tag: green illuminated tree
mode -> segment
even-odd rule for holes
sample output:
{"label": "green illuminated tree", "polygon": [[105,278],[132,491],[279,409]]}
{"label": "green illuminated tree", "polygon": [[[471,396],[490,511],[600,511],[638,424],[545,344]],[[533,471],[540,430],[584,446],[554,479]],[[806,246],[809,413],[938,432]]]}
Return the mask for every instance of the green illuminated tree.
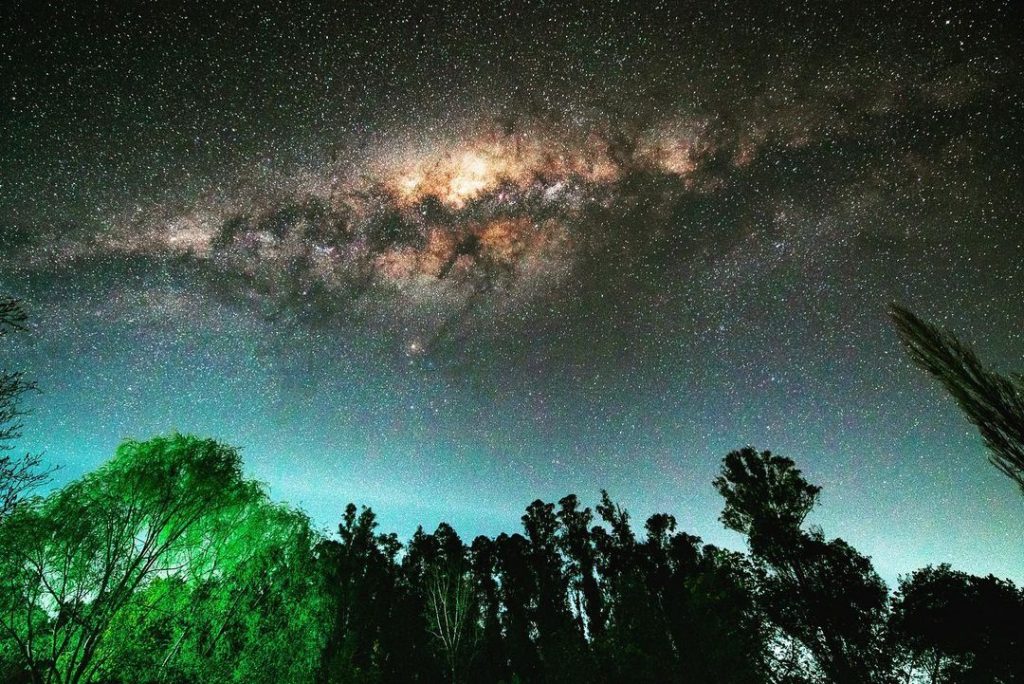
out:
{"label": "green illuminated tree", "polygon": [[[191,583],[179,582],[173,585],[180,597],[167,592],[172,605],[161,609],[162,617],[174,615],[173,628],[152,669],[162,679],[181,677],[202,682],[255,681],[306,682],[317,666],[329,622],[325,590],[314,563],[314,549],[319,540],[304,515],[262,499],[237,508],[224,510],[218,521],[210,521],[219,529],[230,530],[219,547],[213,563]],[[174,608],[182,601],[188,602],[185,611]],[[124,639],[129,639],[134,628],[125,629]],[[139,681],[121,674],[120,681]]]}
{"label": "green illuminated tree", "polygon": [[262,498],[261,488],[242,479],[237,451],[212,441],[176,435],[143,442],[125,442],[110,462],[43,500],[18,508],[2,527],[2,586],[0,590],[0,628],[17,647],[34,681],[72,684],[94,681],[105,661],[110,633],[128,612],[158,610],[156,606],[132,602],[158,582],[170,588],[177,581],[188,585],[215,574],[219,552],[233,531],[223,525],[225,513]]}

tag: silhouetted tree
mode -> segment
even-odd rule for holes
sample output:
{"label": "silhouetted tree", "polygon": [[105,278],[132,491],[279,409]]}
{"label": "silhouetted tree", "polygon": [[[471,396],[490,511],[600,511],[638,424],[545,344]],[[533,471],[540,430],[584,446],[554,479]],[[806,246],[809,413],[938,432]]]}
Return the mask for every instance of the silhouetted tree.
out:
{"label": "silhouetted tree", "polygon": [[552,504],[537,500],[530,504],[522,518],[527,544],[527,563],[535,592],[531,602],[531,621],[536,630],[536,643],[541,658],[545,680],[550,681],[563,681],[567,678],[583,675],[587,670],[587,657],[583,631],[572,613],[569,603],[570,580],[560,551],[559,522]]}
{"label": "silhouetted tree", "polygon": [[[26,379],[23,372],[4,369],[0,371],[0,523],[8,516],[25,493],[48,481],[52,471],[40,469],[41,457],[37,454],[12,455],[15,441],[21,437],[23,424],[21,419],[24,415],[20,402],[24,395],[37,389],[35,383]],[[0,296],[0,339],[11,333],[26,331],[27,316],[20,302],[13,298]]]}
{"label": "silhouetted tree", "polygon": [[721,475],[713,483],[726,501],[721,520],[730,528],[747,535],[753,559],[763,562],[766,571],[759,583],[758,598],[764,611],[783,633],[808,650],[828,680],[837,684],[850,684],[883,681],[888,673],[881,635],[887,604],[887,588],[874,571],[869,560],[840,539],[826,541],[820,530],[805,531],[801,526],[816,501],[820,489],[806,482],[792,460],[748,447],[725,456]]}
{"label": "silhouetted tree", "polygon": [[408,552],[403,561],[404,575],[422,601],[426,630],[435,640],[434,647],[439,651],[448,680],[454,683],[462,680],[463,673],[474,658],[480,635],[480,616],[467,549],[454,529],[446,523],[441,523],[433,534],[429,535],[418,529],[408,547]]}
{"label": "silhouetted tree", "polygon": [[918,676],[933,684],[974,684],[1024,681],[1024,594],[1011,583],[991,576],[978,577],[952,570],[947,564],[919,570],[902,580],[894,599],[891,626],[892,638],[899,653],[908,678]]}
{"label": "silhouetted tree", "polygon": [[669,562],[672,573],[664,589],[666,618],[678,651],[678,671],[685,674],[689,681],[704,684],[750,684],[771,681],[769,666],[769,631],[762,612],[755,603],[756,574],[748,558],[741,554],[727,551],[708,545],[701,547],[699,538],[680,533],[671,538],[668,547]]}
{"label": "silhouetted tree", "polygon": [[580,509],[578,499],[574,494],[560,499],[558,517],[560,524],[559,546],[567,561],[567,574],[572,594],[571,602],[580,623],[580,630],[593,640],[599,640],[603,637],[605,618],[603,597],[596,574],[596,551],[590,528],[593,521],[593,515],[590,508]]}
{"label": "silhouetted tree", "polygon": [[758,453],[751,446],[731,453],[723,459],[721,473],[712,483],[725,500],[721,521],[728,528],[746,535],[754,553],[770,559],[774,553],[788,553],[790,545],[802,536],[802,525],[819,498],[820,488],[807,482],[791,459],[775,455],[768,451]]}
{"label": "silhouetted tree", "polygon": [[1008,377],[990,370],[983,364],[971,348],[951,334],[925,322],[904,308],[894,305],[890,314],[913,361],[938,379],[955,400],[971,422],[977,426],[990,453],[990,460],[998,469],[1015,481],[1024,493],[1024,377],[1016,374]]}
{"label": "silhouetted tree", "polygon": [[497,543],[484,535],[474,539],[470,552],[471,563],[476,602],[479,607],[481,624],[480,631],[479,656],[470,662],[470,681],[491,682],[506,681],[510,675],[508,657],[501,622],[502,605],[501,592],[497,579],[498,568]]}
{"label": "silhouetted tree", "polygon": [[399,580],[396,559],[401,546],[394,534],[378,535],[376,517],[371,509],[365,507],[357,515],[357,507],[350,503],[346,508],[338,530],[339,539],[323,541],[318,552],[323,565],[328,596],[334,610],[333,624],[322,656],[319,677],[323,682],[356,682],[376,679],[382,669],[386,669],[387,663],[383,662],[391,653],[380,645],[388,641],[388,632],[399,597]]}
{"label": "silhouetted tree", "polygon": [[530,566],[529,542],[520,534],[503,534],[494,539],[497,558],[498,580],[503,608],[502,619],[510,670],[515,676],[526,682],[541,681],[541,659],[533,635],[536,628],[533,622],[534,605],[536,594],[536,582]]}
{"label": "silhouetted tree", "polygon": [[596,644],[605,669],[610,670],[614,681],[656,682],[665,680],[677,667],[676,653],[656,595],[652,590],[652,569],[643,547],[632,530],[629,512],[612,502],[606,491],[602,491],[601,501],[595,509],[610,531],[600,526],[592,531],[599,554],[599,566],[608,607],[606,631],[603,641]]}

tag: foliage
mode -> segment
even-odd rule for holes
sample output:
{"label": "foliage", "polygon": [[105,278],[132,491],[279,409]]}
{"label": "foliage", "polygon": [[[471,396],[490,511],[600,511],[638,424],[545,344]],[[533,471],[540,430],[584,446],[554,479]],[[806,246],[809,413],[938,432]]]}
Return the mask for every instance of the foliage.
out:
{"label": "foliage", "polygon": [[867,559],[846,543],[804,525],[820,493],[789,459],[748,448],[726,455],[716,486],[725,498],[723,522],[748,536],[750,554],[719,549],[679,530],[674,516],[655,513],[637,530],[630,515],[605,492],[592,510],[570,494],[555,504],[533,501],[522,516],[522,532],[478,537],[468,546],[447,523],[427,534],[421,527],[404,547],[394,534],[381,534],[373,510],[347,505],[336,535],[325,537],[299,512],[269,501],[260,485],[242,478],[238,451],[210,440],[174,435],[122,445],[108,464],[46,497],[25,501],[0,527],[0,674],[5,681],[72,683],[324,682],[395,683],[533,682],[789,684],[820,682],[869,684],[928,677],[934,682],[999,682],[1020,679],[1019,657],[1024,597],[1009,583],[931,567],[903,580],[893,602]]}
{"label": "foliage", "polygon": [[800,527],[818,500],[820,488],[806,482],[792,460],[766,451],[759,453],[750,446],[728,454],[723,460],[722,473],[712,482],[726,502],[721,518],[724,526],[748,536],[753,547],[761,553],[769,553],[780,545],[784,547],[799,533]]}
{"label": "foliage", "polygon": [[887,589],[866,558],[840,539],[827,541],[820,530],[804,530],[801,526],[818,498],[819,488],[806,482],[792,460],[747,448],[726,455],[721,475],[713,482],[727,503],[721,519],[728,527],[747,534],[753,559],[763,567],[756,591],[763,610],[781,633],[804,648],[830,682],[854,684],[885,680],[888,670],[882,640],[887,604]]}
{"label": "foliage", "polygon": [[891,624],[891,637],[908,675],[918,674],[930,682],[956,682],[964,684],[1024,681],[1024,593],[1010,582],[992,577],[976,577],[952,570],[947,564],[922,569],[903,579],[895,596]]}
{"label": "foliage", "polygon": [[949,333],[927,323],[900,306],[893,306],[891,315],[911,357],[916,363],[939,380],[971,422],[976,425],[990,451],[990,461],[1001,471],[1016,482],[1024,493],[1024,377],[1016,374],[1008,377],[990,370],[983,364],[971,348]]}
{"label": "foliage", "polygon": [[[35,681],[76,683],[101,680],[119,668],[131,670],[149,662],[154,677],[161,677],[203,630],[202,670],[205,681],[216,659],[218,642],[228,634],[238,640],[257,639],[261,624],[249,624],[262,602],[281,602],[294,579],[286,575],[289,562],[299,570],[307,568],[309,559],[301,555],[311,542],[305,518],[270,506],[259,485],[242,479],[237,451],[210,440],[175,435],[143,442],[125,442],[107,465],[45,498],[20,507],[3,526],[0,542],[4,551],[0,627],[22,656],[24,665]],[[119,637],[137,634],[152,640],[151,649],[137,643],[125,654]],[[283,611],[274,609],[267,617],[280,624]],[[255,671],[265,666],[259,663],[245,664]],[[229,669],[236,673],[242,664],[234,661]]]}
{"label": "foliage", "polygon": [[[297,682],[590,682],[772,684],[887,684],[896,680],[983,684],[1024,680],[1024,593],[1008,581],[929,566],[902,579],[892,600],[869,560],[845,542],[804,524],[821,495],[790,459],[748,447],[726,455],[714,485],[725,501],[721,522],[747,537],[750,555],[721,550],[679,530],[672,515],[653,514],[638,534],[629,513],[604,492],[592,511],[571,494],[555,504],[534,500],[521,518],[523,532],[476,538],[469,546],[444,522],[428,535],[421,527],[404,547],[394,534],[380,534],[374,511],[348,504],[334,539],[315,532],[305,514],[269,500],[260,484],[243,478],[237,450],[211,440],[178,434],[122,444],[108,464],[46,496],[26,499],[24,494],[49,478],[37,455],[10,456],[20,432],[20,398],[35,387],[17,371],[0,374],[0,681],[40,684],[118,683]],[[980,430],[998,467],[1024,488],[1024,382],[988,371],[966,345],[897,307],[892,314],[914,360],[939,378]],[[0,336],[24,329],[26,318],[18,301],[0,298]]]}
{"label": "foliage", "polygon": [[[23,372],[4,369],[0,371],[0,523],[12,512],[25,493],[48,481],[51,471],[40,467],[42,458],[37,454],[12,455],[14,441],[21,437],[24,412],[21,407],[21,400],[26,394],[36,390],[35,383],[26,379]],[[11,333],[26,331],[27,315],[19,300],[0,295],[0,339]]]}

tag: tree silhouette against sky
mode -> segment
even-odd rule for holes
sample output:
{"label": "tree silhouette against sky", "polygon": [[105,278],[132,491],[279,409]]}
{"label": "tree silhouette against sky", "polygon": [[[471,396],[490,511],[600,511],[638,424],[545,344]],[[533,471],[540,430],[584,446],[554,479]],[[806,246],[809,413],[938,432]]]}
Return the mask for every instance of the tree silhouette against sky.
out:
{"label": "tree silhouette against sky", "polygon": [[990,452],[990,461],[1001,471],[1017,483],[1024,494],[1024,376],[1017,374],[1006,376],[987,368],[972,349],[952,334],[924,321],[906,309],[894,304],[890,314],[910,356],[916,364],[938,379],[973,424],[977,426]]}

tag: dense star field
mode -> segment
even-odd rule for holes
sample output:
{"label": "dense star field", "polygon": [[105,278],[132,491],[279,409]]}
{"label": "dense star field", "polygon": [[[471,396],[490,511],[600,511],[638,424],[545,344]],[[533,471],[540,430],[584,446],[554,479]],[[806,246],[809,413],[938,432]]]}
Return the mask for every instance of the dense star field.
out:
{"label": "dense star field", "polygon": [[800,4],[614,3],[600,9],[508,1],[451,4],[270,2],[260,8],[149,3],[132,11],[8,2],[0,12],[0,291],[22,297],[31,317],[31,334],[9,339],[5,361],[39,382],[21,446],[44,451],[59,485],[100,465],[121,439],[182,430],[241,446],[249,474],[267,482],[274,497],[302,505],[319,525],[335,526],[348,500],[373,505],[384,529],[402,534],[447,519],[467,538],[514,527],[526,502],[576,493],[589,501],[603,487],[638,516],[671,509],[685,530],[739,549],[742,538],[721,528],[721,500],[710,485],[726,452],[749,444],[790,456],[824,492],[813,521],[866,553],[886,580],[932,562],[1024,581],[1024,513],[1016,486],[990,466],[977,434],[938,387],[907,361],[885,312],[894,300],[959,334],[999,369],[1024,370],[1023,132],[1020,27],[1009,3]]}

